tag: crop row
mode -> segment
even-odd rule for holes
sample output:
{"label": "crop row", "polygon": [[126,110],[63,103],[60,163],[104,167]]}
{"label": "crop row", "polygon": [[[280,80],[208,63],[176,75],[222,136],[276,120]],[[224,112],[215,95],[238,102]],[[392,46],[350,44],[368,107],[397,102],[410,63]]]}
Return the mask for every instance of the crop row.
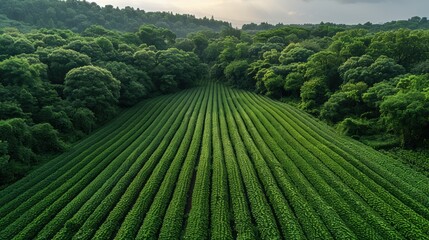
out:
{"label": "crop row", "polygon": [[[300,148],[295,139],[289,135],[275,119],[268,120],[266,116],[271,116],[267,114],[260,113],[267,108],[262,108],[252,107],[252,111],[248,111],[258,130],[270,147],[280,161],[282,166],[292,180],[294,185],[299,189],[306,198],[310,207],[305,207],[306,212],[312,208],[316,210],[330,230],[334,235],[340,238],[344,238],[348,234],[347,238],[353,238],[353,234],[350,229],[354,230],[359,236],[364,237],[376,236],[373,229],[358,214],[350,209],[338,193],[336,193],[331,184],[326,182],[317,171],[318,167],[311,164],[307,161],[315,157],[306,153],[304,149]],[[247,105],[243,104],[243,106],[255,106],[250,104],[244,97],[243,100]],[[308,217],[303,217],[299,216],[300,221],[306,221]],[[295,212],[308,216],[308,215],[298,209]],[[331,205],[335,205],[339,211],[335,212]],[[296,202],[292,199],[292,203]],[[300,207],[301,203],[296,208]]]}
{"label": "crop row", "polygon": [[[306,159],[311,160],[315,160],[314,164],[318,163],[317,170],[326,170],[321,172],[320,176],[337,176],[341,177],[330,183],[345,183],[350,186],[354,191],[362,198],[361,202],[365,203],[365,199],[375,212],[376,210],[381,215],[401,232],[407,236],[420,236],[421,231],[426,228],[427,222],[421,217],[411,211],[395,198],[379,186],[371,182],[370,178],[357,170],[350,167],[344,158],[338,158],[331,148],[327,148],[322,144],[308,137],[309,131],[308,129],[298,132],[301,129],[295,124],[300,121],[291,121],[289,116],[284,115],[276,119],[280,121],[285,121],[289,120],[287,125],[284,125],[284,129],[292,133],[288,134],[283,131],[283,136],[292,136],[286,141],[290,144],[296,139],[298,143],[302,143],[300,154],[308,153]],[[409,215],[412,222],[417,224],[418,227],[415,227],[402,217],[395,212],[399,210]],[[366,187],[367,184],[377,191],[376,194]],[[380,198],[380,194],[387,203],[386,205]],[[299,145],[294,145],[294,149],[299,149]],[[345,171],[350,171],[354,174],[352,176]],[[268,116],[275,116],[275,114],[264,114]],[[311,141],[301,136],[306,135]],[[374,214],[368,214],[369,217],[374,217]],[[394,211],[390,205],[396,206]],[[277,131],[282,132],[280,128],[276,128]],[[275,122],[275,119],[271,119],[270,122]],[[351,194],[349,190],[344,192]],[[321,151],[319,148],[325,150],[325,152]],[[283,147],[288,144],[282,144]],[[341,190],[343,188],[336,188]],[[365,184],[364,186],[361,182]]]}
{"label": "crop row", "polygon": [[209,219],[210,211],[209,207],[210,197],[210,164],[212,147],[211,146],[211,113],[212,109],[213,95],[211,90],[212,86],[207,88],[209,92],[205,94],[208,98],[208,103],[204,123],[203,137],[201,145],[201,150],[199,156],[194,185],[190,201],[192,206],[189,212],[189,216],[187,220],[184,237],[184,239],[207,239],[209,231]]}
{"label": "crop row", "polygon": [[[195,104],[195,97],[202,94],[197,92],[183,104],[187,107],[178,107],[177,110],[181,112],[177,116],[172,115],[174,122],[163,126],[161,131],[155,133],[158,141],[151,141],[152,148],[156,148],[147,160],[143,167],[139,171],[124,193],[111,211],[109,211],[105,221],[98,229],[94,236],[95,239],[105,239],[113,237],[119,231],[125,234],[131,234],[136,233],[143,219],[144,215],[139,215],[138,210],[144,210],[147,204],[144,200],[151,197],[153,193],[157,188],[155,184],[162,180],[162,178],[171,161],[172,151],[167,151],[170,144],[176,149],[180,142],[176,142],[181,138],[175,136],[181,136],[184,132],[183,128],[187,128],[187,122]],[[131,218],[140,223],[131,222]],[[125,222],[130,224],[120,224]],[[105,214],[106,210],[101,212]]]}
{"label": "crop row", "polygon": [[[0,217],[4,217],[6,213],[10,213],[10,209],[15,207],[19,204],[31,197],[36,193],[63,175],[74,166],[77,169],[88,162],[82,161],[84,157],[92,153],[101,146],[109,143],[100,140],[105,138],[109,139],[126,129],[130,122],[139,120],[138,111],[136,115],[135,111],[134,111],[130,111],[123,115],[128,116],[129,120],[121,123],[120,125],[120,121],[114,121],[111,128],[103,128],[105,131],[98,131],[82,142],[78,143],[79,147],[74,147],[69,151],[59,157],[54,159],[29,175],[28,177],[23,179],[1,192],[2,193],[9,193],[0,199]],[[148,107],[155,107],[157,106],[151,103]],[[110,129],[115,129],[115,131],[110,131]],[[57,184],[62,184],[59,180]]]}
{"label": "crop row", "polygon": [[[122,157],[118,158],[118,161],[125,162],[132,162],[132,166],[128,168],[127,172],[117,177],[121,178],[117,181],[113,180],[110,185],[111,191],[103,191],[106,189],[101,189],[92,197],[91,201],[86,202],[82,209],[68,221],[62,229],[56,234],[55,238],[60,239],[67,239],[74,235],[77,232],[76,236],[85,239],[90,238],[98,227],[103,221],[111,210],[117,203],[133,180],[138,177],[138,173],[157,146],[160,140],[157,136],[166,123],[172,122],[175,118],[173,117],[180,112],[177,110],[172,110],[177,106],[173,105],[171,107],[166,109],[166,113],[170,112],[173,115],[153,115],[160,117],[151,123],[147,131],[141,135],[139,141],[137,141],[129,148],[131,153],[125,153]],[[186,102],[179,101],[183,99],[179,99],[178,103],[184,104]]]}
{"label": "crop row", "polygon": [[186,134],[192,133],[192,139],[186,155],[185,161],[180,172],[174,191],[171,201],[168,204],[162,225],[159,231],[159,237],[162,239],[179,239],[181,234],[188,194],[190,190],[192,177],[194,173],[195,164],[196,164],[201,145],[204,122],[207,105],[206,103],[207,99],[204,99],[199,112],[197,112],[196,126],[194,132],[190,131]]}
{"label": "crop row", "polygon": [[218,97],[217,94],[219,90],[219,85],[216,85],[213,102],[213,109],[211,117],[212,121],[212,145],[213,149],[212,160],[212,168],[213,170],[212,175],[211,204],[211,239],[223,239],[227,240],[233,238],[230,219],[232,218],[229,204],[228,185],[227,174],[222,145],[222,140],[219,122]]}
{"label": "crop row", "polygon": [[36,170],[27,177],[0,192],[0,239],[235,239],[429,239],[429,180],[360,143],[339,135],[330,128],[297,109],[245,91],[237,90],[212,82],[204,86],[144,101],[72,147],[66,152]]}
{"label": "crop row", "polygon": [[[67,204],[79,207],[73,203],[86,201],[85,196],[90,196],[90,189],[97,189],[99,185],[95,185],[96,187],[85,189],[87,191],[80,191],[84,186],[85,188],[90,181],[92,186],[98,182],[100,184],[106,179],[98,177],[99,181],[91,181],[98,176],[99,172],[105,169],[107,165],[113,165],[113,169],[117,167],[114,164],[122,163],[122,161],[109,161],[119,154],[127,151],[123,151],[137,136],[141,136],[142,131],[145,129],[141,124],[145,123],[147,128],[150,121],[142,121],[141,116],[138,118],[134,118],[134,122],[127,125],[129,134],[117,134],[118,139],[113,138],[111,141],[104,142],[104,149],[92,151],[95,153],[102,152],[90,161],[84,159],[79,161],[87,164],[78,171],[71,174],[71,178],[67,179],[69,170],[61,176],[64,180],[57,180],[51,183],[61,186],[53,189],[52,193],[50,188],[43,189],[22,203],[1,220],[5,222],[9,219],[10,224],[1,231],[1,236],[7,239],[19,232],[22,226],[27,227],[16,237],[29,238],[44,226],[48,220]],[[104,176],[112,175],[110,171],[104,171]],[[16,215],[22,215],[15,222],[13,218]],[[39,194],[43,199],[43,201],[37,202]],[[144,118],[151,118],[152,114],[147,114]],[[123,147],[115,147],[111,142]],[[68,203],[73,199],[75,201],[71,204]],[[154,111],[161,108],[153,108]],[[66,213],[69,208],[65,207]],[[37,184],[33,189],[37,189]],[[80,195],[75,198],[76,194]],[[51,222],[56,222],[57,220]]]}
{"label": "crop row", "polygon": [[[31,238],[31,234],[35,233],[60,210],[80,193],[90,183],[107,167],[116,156],[123,152],[132,141],[137,138],[144,129],[141,124],[136,124],[142,122],[137,119],[133,127],[135,127],[135,131],[130,131],[131,135],[119,135],[106,143],[104,146],[97,149],[91,154],[84,158],[72,168],[65,172],[61,176],[46,187],[40,190],[30,197],[25,200],[17,207],[2,219],[1,224],[4,222],[2,221],[11,223],[0,233],[1,238],[7,239],[21,231],[23,226],[27,226],[25,230],[18,235],[25,239]],[[33,188],[37,190],[37,187]]]}

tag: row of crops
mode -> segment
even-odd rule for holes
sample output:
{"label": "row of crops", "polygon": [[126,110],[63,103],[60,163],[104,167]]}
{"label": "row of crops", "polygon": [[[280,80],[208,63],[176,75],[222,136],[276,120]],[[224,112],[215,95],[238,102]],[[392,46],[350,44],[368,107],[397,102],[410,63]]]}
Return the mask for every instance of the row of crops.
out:
{"label": "row of crops", "polygon": [[357,142],[338,135],[328,127],[290,106],[244,91],[234,90],[219,84],[212,84],[145,101],[124,113],[105,127],[73,146],[70,150],[34,171],[30,175],[0,192],[0,239],[253,239],[429,239],[429,179],[396,161]]}

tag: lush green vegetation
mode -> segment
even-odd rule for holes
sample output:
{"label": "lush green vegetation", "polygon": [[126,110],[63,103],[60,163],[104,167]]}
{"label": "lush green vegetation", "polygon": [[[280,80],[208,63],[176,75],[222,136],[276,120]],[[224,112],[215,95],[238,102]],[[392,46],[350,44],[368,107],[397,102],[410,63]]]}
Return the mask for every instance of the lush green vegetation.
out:
{"label": "lush green vegetation", "polygon": [[411,166],[416,170],[421,172],[427,176],[429,176],[429,151],[426,149],[410,150],[399,148],[391,148],[393,149],[386,150],[382,150],[382,152],[391,156]]}
{"label": "lush green vegetation", "polygon": [[[230,24],[212,19],[167,13],[150,13],[129,7],[122,9],[76,0],[0,0],[0,160],[0,233],[0,239],[328,239],[429,239],[428,151],[429,125],[429,34],[427,18],[413,17],[407,21],[349,26],[338,24],[291,25],[247,24],[242,30],[231,28]],[[366,145],[376,148],[389,148],[385,155]],[[25,176],[37,163],[41,166]]]}
{"label": "lush green vegetation", "polygon": [[428,239],[429,225],[428,178],[360,143],[336,133],[329,127],[294,107],[245,91],[232,89],[220,84],[211,83],[204,86],[144,101],[124,112],[108,124],[75,145],[68,151],[42,166],[23,179],[0,192],[0,239],[134,239],[178,239],[182,237],[188,239],[282,239],[335,239]]}
{"label": "lush green vegetation", "polygon": [[[203,58],[211,64],[211,78],[222,80],[234,86],[252,90],[270,97],[294,103],[302,109],[334,126],[341,132],[379,148],[400,146],[406,148],[427,148],[429,135],[429,73],[428,69],[429,49],[429,30],[420,30],[400,29],[388,31],[379,31],[377,27],[366,29],[361,26],[344,28],[323,24],[312,26],[282,26],[250,35],[243,31],[210,42]],[[423,18],[412,18],[409,22],[417,22],[425,26],[427,20]],[[325,26],[327,31],[321,31]]]}
{"label": "lush green vegetation", "polygon": [[[319,24],[293,24],[288,26],[294,26],[308,29],[312,31],[315,35],[322,34],[342,31],[355,28],[359,28],[366,29],[373,32],[382,31],[396,30],[401,28],[405,28],[414,30],[419,29],[429,29],[429,20],[425,17],[421,17],[415,16],[405,20],[397,20],[380,24],[381,23],[375,23],[367,22],[363,24],[352,25],[340,24],[336,23],[322,22]],[[242,30],[250,32],[255,31],[260,31],[273,29],[275,28],[287,26],[286,24],[281,23],[274,25],[270,24],[266,22],[259,23],[261,24],[251,23],[245,24],[242,26]]]}
{"label": "lush green vegetation", "polygon": [[69,29],[76,32],[81,32],[92,25],[99,25],[109,29],[123,31],[134,32],[138,30],[142,24],[150,24],[169,29],[180,37],[184,37],[188,34],[192,32],[209,30],[218,32],[225,28],[230,27],[230,23],[216,20],[207,17],[200,19],[192,15],[184,14],[175,14],[168,12],[149,12],[131,7],[120,9],[111,5],[100,6],[90,1],[70,0],[16,0],[12,1],[8,0],[0,0],[0,26],[16,27],[22,30],[26,30],[30,28],[52,28]]}
{"label": "lush green vegetation", "polygon": [[207,74],[207,67],[194,52],[176,48],[174,33],[164,28],[158,28],[152,25],[142,25],[138,31],[126,33],[111,31],[99,26],[91,26],[79,34],[68,30],[57,30],[40,29],[25,33],[9,28],[0,28],[0,185],[11,182],[21,177],[35,164],[66,149],[68,144],[77,140],[89,133],[116,115],[124,107],[131,107],[143,99],[155,95],[174,92],[192,86],[195,81],[204,79]]}

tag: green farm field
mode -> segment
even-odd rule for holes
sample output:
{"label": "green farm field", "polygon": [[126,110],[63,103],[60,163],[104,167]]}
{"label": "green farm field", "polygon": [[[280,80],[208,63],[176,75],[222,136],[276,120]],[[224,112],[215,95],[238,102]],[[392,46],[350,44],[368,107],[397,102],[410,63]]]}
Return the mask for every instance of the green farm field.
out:
{"label": "green farm field", "polygon": [[147,100],[126,111],[107,125],[73,146],[70,150],[40,167],[24,178],[0,192],[0,239],[230,239],[429,239],[429,179],[397,161],[347,137],[341,136],[329,127],[295,108],[246,91],[232,89],[220,84],[211,83],[206,86],[197,87],[174,94]]}

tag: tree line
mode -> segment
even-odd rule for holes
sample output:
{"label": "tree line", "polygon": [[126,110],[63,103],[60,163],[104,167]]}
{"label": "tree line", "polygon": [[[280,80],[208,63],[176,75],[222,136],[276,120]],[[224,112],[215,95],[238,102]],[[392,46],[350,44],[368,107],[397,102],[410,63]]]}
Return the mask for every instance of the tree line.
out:
{"label": "tree line", "polygon": [[[228,22],[216,20],[212,17],[197,18],[189,14],[175,14],[171,12],[147,12],[138,8],[126,7],[122,9],[109,5],[102,7],[95,3],[83,0],[68,0],[64,1],[60,0],[0,0],[0,15],[5,15],[7,19],[0,19],[0,23],[6,21],[12,26],[24,29],[29,29],[28,25],[31,27],[55,29],[53,28],[69,29],[76,32],[81,32],[92,25],[99,25],[109,29],[122,31],[133,32],[138,30],[141,25],[146,24],[151,24],[168,29],[174,32],[177,36],[184,37],[191,32],[206,30],[220,31],[222,29],[231,25]],[[10,20],[24,23],[24,25],[18,25]]]}
{"label": "tree line", "polygon": [[372,32],[385,31],[393,30],[397,30],[401,28],[405,28],[413,30],[424,29],[429,29],[429,21],[427,17],[414,16],[406,20],[396,20],[384,23],[375,23],[367,22],[363,24],[350,25],[335,23],[326,22],[322,22],[318,24],[287,24],[279,23],[274,25],[267,22],[261,22],[260,24],[252,23],[245,24],[242,26],[242,30],[247,31],[262,31],[287,26],[293,26],[305,28],[310,30],[314,32],[326,31],[330,31],[330,29],[339,29],[343,31],[355,28],[360,28],[368,30]]}

